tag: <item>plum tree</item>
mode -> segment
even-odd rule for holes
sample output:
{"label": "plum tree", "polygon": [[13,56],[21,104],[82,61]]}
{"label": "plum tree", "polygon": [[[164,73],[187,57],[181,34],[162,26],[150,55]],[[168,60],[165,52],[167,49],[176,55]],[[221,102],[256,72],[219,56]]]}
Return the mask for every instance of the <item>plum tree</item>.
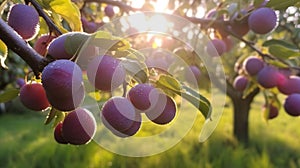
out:
{"label": "plum tree", "polygon": [[160,93],[158,99],[157,103],[155,104],[153,108],[150,109],[145,112],[146,116],[154,123],[162,125],[167,124],[173,120],[176,114],[177,109],[176,104],[172,98],[168,96],[163,93]]}
{"label": "plum tree", "polygon": [[34,38],[38,32],[39,30],[39,15],[37,11],[32,7],[27,5],[19,4],[15,4],[10,10],[10,12],[7,19],[8,21],[8,25],[9,25],[25,40],[30,40]]}
{"label": "plum tree", "polygon": [[226,50],[226,45],[223,40],[217,39],[213,39],[207,43],[206,47],[206,51],[208,54],[209,55],[213,57],[217,56],[221,56]]}
{"label": "plum tree", "polygon": [[61,122],[59,122],[56,126],[54,130],[54,139],[55,139],[57,143],[63,144],[67,144],[68,143],[63,136],[62,129],[63,123]]}
{"label": "plum tree", "polygon": [[147,110],[153,106],[156,102],[159,94],[159,91],[151,85],[149,84],[145,84],[141,83],[143,84],[139,84],[130,89],[127,96],[128,98],[134,106],[136,108],[139,110],[143,111]]}
{"label": "plum tree", "polygon": [[264,34],[268,33],[274,29],[276,25],[277,19],[277,17],[275,12],[273,9],[265,7],[263,7],[253,11],[250,15],[248,21],[249,28],[254,32],[258,34]]}
{"label": "plum tree", "polygon": [[288,95],[292,94],[293,93],[300,93],[300,77],[298,76],[291,76],[288,78],[283,78],[285,77],[281,78],[284,80],[280,80],[277,86],[278,90],[282,93]]}
{"label": "plum tree", "polygon": [[97,126],[96,121],[92,113],[86,109],[82,108],[79,108],[69,113],[65,118],[62,125],[62,134],[64,139],[69,143],[75,145],[80,145],[89,143],[95,135]]}
{"label": "plum tree", "polygon": [[92,59],[88,65],[87,70],[87,75],[90,82],[96,88],[103,91],[111,91],[115,89],[121,85],[125,80],[125,76],[126,74],[125,70],[119,60],[107,55],[102,55],[104,56],[99,56]]}
{"label": "plum tree", "polygon": [[[266,95],[266,104],[271,104],[279,108],[281,102],[275,100],[280,92],[289,95],[285,104],[289,104],[290,96],[298,92],[298,82],[292,75],[299,74],[299,62],[296,57],[298,53],[300,40],[297,34],[299,25],[296,21],[299,14],[299,9],[293,7],[288,9],[288,6],[299,6],[299,4],[289,1],[282,3],[277,0],[271,0],[267,1],[255,0],[249,5],[244,1],[237,4],[218,0],[207,3],[202,2],[177,0],[169,2],[168,10],[196,24],[202,34],[197,35],[196,31],[190,31],[188,25],[176,24],[168,24],[168,31],[173,34],[167,38],[158,34],[139,33],[140,28],[130,22],[119,25],[112,21],[113,32],[103,31],[98,31],[92,34],[82,33],[82,29],[90,33],[96,31],[97,22],[102,23],[109,21],[115,16],[114,9],[118,8],[119,16],[126,16],[145,9],[155,11],[157,1],[146,1],[142,8],[135,8],[130,1],[98,1],[92,0],[86,1],[84,5],[71,2],[62,4],[58,9],[55,2],[46,5],[40,1],[32,0],[23,1],[30,6],[24,5],[17,15],[27,16],[25,19],[13,19],[16,4],[6,17],[7,11],[6,6],[10,7],[12,2],[6,1],[1,5],[3,10],[2,17],[8,19],[8,24],[0,18],[0,59],[1,66],[6,68],[5,63],[13,69],[16,62],[10,60],[12,55],[20,56],[31,68],[26,67],[20,76],[32,71],[38,81],[42,76],[42,83],[46,92],[46,96],[54,110],[50,110],[49,114],[54,111],[72,111],[80,106],[86,92],[92,91],[84,87],[80,68],[87,70],[87,74],[83,74],[101,94],[105,91],[115,91],[106,95],[123,92],[123,96],[128,95],[129,87],[148,82],[161,89],[170,95],[177,95],[185,98],[194,105],[204,99],[200,93],[193,92],[190,99],[178,93],[189,91],[189,86],[183,86],[188,89],[179,89],[178,85],[186,85],[181,81],[177,81],[177,73],[173,76],[171,71],[181,74],[184,67],[161,55],[157,56],[155,67],[164,67],[165,72],[153,68],[143,71],[141,76],[133,76],[130,70],[144,66],[146,57],[146,65],[152,66],[147,59],[147,54],[140,53],[136,50],[147,47],[157,50],[165,49],[170,53],[174,53],[189,65],[195,65],[202,70],[203,76],[207,77],[203,60],[199,59],[196,49],[207,52],[212,57],[222,55],[221,59],[225,70],[226,79],[219,79],[220,73],[212,73],[209,77],[215,77],[216,81],[212,81],[216,87],[234,82],[233,77],[239,75],[245,75],[251,83],[249,89],[242,93],[235,88],[238,82],[228,85],[225,92],[231,98],[234,108],[234,134],[239,141],[248,141],[248,117],[254,97],[261,91]],[[29,43],[23,41],[33,39],[34,35],[29,39],[24,38],[21,31],[34,32],[30,27],[20,31],[16,29],[25,27],[31,23],[38,25],[38,19],[42,20],[41,25],[41,32],[57,36],[46,49],[48,55],[43,57],[45,49],[38,53],[31,49],[32,44],[38,45],[38,39],[33,40]],[[140,114],[131,101],[127,99],[133,110],[135,118],[130,120],[121,130],[113,124],[119,121],[102,117],[102,119],[115,135],[126,137],[135,134],[141,126]],[[84,53],[82,58],[79,54],[87,40],[95,45],[96,54]],[[203,18],[199,18],[199,9],[204,6],[211,11]],[[208,120],[210,113],[205,113],[202,109],[210,109],[210,105],[207,101],[207,108],[197,107]],[[97,54],[109,45],[118,42],[107,50],[105,56]],[[25,7],[33,10],[37,19],[28,16]],[[73,63],[60,64],[60,66],[53,66],[62,58]],[[156,112],[162,112],[165,106],[157,106]],[[169,123],[162,116],[157,123]],[[124,33],[127,37],[115,37],[119,32]],[[287,74],[280,71],[282,67],[289,69]],[[222,66],[210,67],[218,72]],[[181,48],[184,52],[180,55],[175,48]],[[236,71],[231,71],[232,65],[237,65]],[[79,68],[69,68],[75,66],[74,61],[79,64]],[[87,50],[93,51],[93,47],[86,46]],[[129,61],[124,64],[120,64],[120,60]],[[290,105],[286,105],[286,109],[291,112]],[[9,48],[17,54],[7,52]],[[254,53],[258,54],[256,58],[251,57]],[[240,89],[243,90],[245,85],[239,85]],[[207,43],[206,37],[213,39]],[[194,43],[201,47],[193,48]],[[6,92],[1,92],[0,96],[6,95]],[[232,37],[236,44],[233,48]],[[21,21],[31,18],[26,23]],[[256,35],[270,33],[266,36]],[[222,53],[227,52],[232,48],[231,52],[227,54]],[[79,7],[71,8],[70,4]],[[141,23],[140,25],[149,26],[148,24]],[[184,43],[187,39],[191,44]],[[212,10],[207,8],[217,6]],[[158,98],[162,103],[164,98]],[[135,65],[130,68],[127,64]],[[157,66],[159,62],[164,66]],[[149,115],[148,111],[156,108],[144,111]],[[165,116],[172,116],[173,112]],[[19,92],[16,88],[13,93]],[[167,22],[173,22],[167,18]],[[124,88],[119,87],[122,83]],[[278,90],[272,88],[277,86]],[[156,38],[162,41],[155,41]],[[251,33],[246,33],[251,29]],[[3,87],[0,80],[1,89]],[[60,9],[69,9],[64,11]],[[218,60],[214,58],[213,62]]]}
{"label": "plum tree", "polygon": [[55,38],[55,36],[47,34],[45,34],[38,38],[34,44],[34,47],[33,47],[40,55],[45,56],[45,55],[47,52],[48,45],[49,45],[51,41]]}
{"label": "plum tree", "polygon": [[257,81],[262,87],[267,88],[272,88],[276,86],[280,82],[278,82],[281,78],[281,76],[277,69],[275,67],[271,66],[266,66],[262,69],[261,69],[257,75]]}
{"label": "plum tree", "polygon": [[249,56],[251,57],[247,57],[244,61],[243,64],[243,68],[247,74],[252,76],[257,75],[258,72],[263,68],[265,64],[261,58],[254,56]]}
{"label": "plum tree", "polygon": [[135,112],[135,109],[131,102],[127,99],[123,97],[113,97],[106,101],[102,108],[101,117],[102,121],[103,121],[108,129],[113,130],[112,132],[116,132],[114,130],[118,131],[119,132],[124,133],[132,127],[135,122],[136,118],[137,115],[141,115]]}
{"label": "plum tree", "polygon": [[284,106],[284,108],[287,113],[292,116],[300,116],[300,105],[299,107],[300,101],[300,94],[296,93],[294,93],[290,95],[285,99]]}
{"label": "plum tree", "polygon": [[249,82],[249,81],[247,77],[243,75],[240,75],[238,76],[234,79],[233,86],[236,90],[240,91],[244,91],[246,88]]}
{"label": "plum tree", "polygon": [[63,60],[57,60],[52,62],[45,67],[42,73],[42,83],[46,91],[47,96],[49,101],[52,106],[59,110],[66,111],[70,111],[76,109],[82,101],[84,97],[84,90],[83,83],[82,72],[79,66],[70,60],[66,60],[62,59]]}
{"label": "plum tree", "polygon": [[21,87],[20,94],[20,100],[25,107],[32,110],[39,111],[44,110],[50,106],[50,105],[46,96],[46,93],[43,87],[40,83],[27,83],[29,84],[25,84]]}

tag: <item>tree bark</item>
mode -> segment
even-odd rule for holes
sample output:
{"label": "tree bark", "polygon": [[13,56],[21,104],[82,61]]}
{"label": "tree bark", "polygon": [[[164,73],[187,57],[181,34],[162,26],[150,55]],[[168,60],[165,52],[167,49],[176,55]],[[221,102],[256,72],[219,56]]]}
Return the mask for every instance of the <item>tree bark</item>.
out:
{"label": "tree bark", "polygon": [[245,100],[236,98],[232,98],[234,114],[233,112],[233,133],[234,135],[240,143],[241,142],[247,144],[249,139],[249,123],[248,121],[249,113],[251,102],[248,101],[250,100]]}
{"label": "tree bark", "polygon": [[230,94],[229,97],[231,98],[233,105],[233,133],[236,139],[240,142],[246,145],[249,141],[249,114],[251,107],[251,103],[252,103],[255,96],[259,93],[259,89],[257,88],[251,93],[247,96],[248,97],[243,98],[241,93],[237,92],[235,93],[237,94]]}

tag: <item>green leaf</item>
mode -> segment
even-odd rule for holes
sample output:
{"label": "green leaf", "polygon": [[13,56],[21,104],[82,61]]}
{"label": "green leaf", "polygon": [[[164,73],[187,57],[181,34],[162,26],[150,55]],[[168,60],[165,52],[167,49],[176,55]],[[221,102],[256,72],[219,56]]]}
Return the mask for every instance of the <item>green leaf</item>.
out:
{"label": "green leaf", "polygon": [[289,68],[290,64],[291,65],[290,61],[284,61],[289,64],[288,65],[284,63],[277,60],[268,60],[268,63],[275,66],[279,68]]}
{"label": "green leaf", "polygon": [[73,55],[77,53],[85,43],[89,37],[89,35],[87,34],[79,33],[75,33],[73,34],[72,34],[66,38],[64,45],[65,48],[67,53]]}
{"label": "green leaf", "polygon": [[241,97],[244,99],[248,97],[246,96],[248,96],[254,91],[255,91],[256,88],[257,90],[257,83],[251,82],[250,81],[246,88],[243,92],[243,96]]}
{"label": "green leaf", "polygon": [[269,48],[269,53],[276,57],[283,59],[285,59],[296,56],[300,56],[300,54],[298,50],[292,50],[294,49],[287,48],[281,45],[270,45]]}
{"label": "green leaf", "polygon": [[268,47],[272,45],[280,45],[287,48],[292,49],[298,49],[296,48],[298,47],[293,44],[287,42],[283,40],[271,39],[272,40],[265,41],[262,45],[262,46],[267,47]]}
{"label": "green leaf", "polygon": [[80,18],[80,12],[77,6],[69,0],[51,0],[49,4],[52,11],[62,16],[68,23],[72,30],[73,31],[82,31],[82,26]]}
{"label": "green leaf", "polygon": [[188,101],[198,109],[206,119],[209,118],[210,118],[211,114],[212,108],[209,101],[203,96],[197,92],[190,88],[186,86],[182,85],[174,78],[168,75],[161,75],[157,81],[156,82],[156,86],[164,90],[168,89],[167,90],[172,92],[182,97]]}
{"label": "green leaf", "polygon": [[129,49],[122,51],[116,51],[114,55],[115,57],[120,58],[125,57],[131,59],[133,59],[141,61],[145,61],[145,57],[144,54],[132,48],[129,48]]}
{"label": "green leaf", "polygon": [[174,78],[168,75],[160,75],[159,80],[157,80],[156,84],[158,84],[158,85],[166,87],[166,88],[176,92],[181,92],[181,86],[179,82]]}
{"label": "green leaf", "polygon": [[299,0],[270,0],[266,5],[266,7],[268,7],[278,10],[284,10],[290,6],[293,6],[297,3],[295,2],[299,2]]}
{"label": "green leaf", "polygon": [[52,127],[55,128],[58,123],[64,120],[65,117],[65,113],[60,111],[57,111],[54,122],[53,123]]}
{"label": "green leaf", "polygon": [[195,96],[196,97],[198,97],[202,100],[209,105],[210,105],[210,101],[208,99],[201,95],[197,92],[191,88],[187,86],[183,85],[182,84],[182,88],[186,91],[185,92]]}
{"label": "green leaf", "polygon": [[141,63],[135,60],[126,59],[122,61],[121,62],[122,66],[123,65],[129,75],[130,74],[136,80],[140,83],[144,83],[148,81],[148,70],[145,64],[143,63]]}
{"label": "green leaf", "polygon": [[209,105],[201,99],[200,98],[199,96],[195,96],[188,93],[181,93],[181,96],[195,106],[202,114],[206,119],[210,118],[211,114],[211,106]]}
{"label": "green leaf", "polygon": [[4,69],[8,69],[8,68],[5,63],[6,57],[7,59],[8,49],[5,43],[1,40],[0,41],[0,63],[1,67],[6,68]]}
{"label": "green leaf", "polygon": [[282,105],[281,102],[278,97],[278,95],[268,91],[264,91],[263,94],[264,94],[265,102],[264,108],[263,111],[263,116],[265,120],[266,121],[270,120],[269,119],[270,106],[276,107],[279,111]]}
{"label": "green leaf", "polygon": [[106,49],[110,51],[124,51],[129,49],[130,48],[130,44],[127,40],[117,37],[113,36],[108,32],[102,31],[98,31],[92,35],[91,41],[90,41],[92,45],[98,46],[102,49]]}
{"label": "green leaf", "polygon": [[266,0],[254,0],[254,6],[257,7],[255,8],[260,7],[260,5]]}
{"label": "green leaf", "polygon": [[19,93],[19,89],[18,89],[12,88],[14,89],[8,89],[3,91],[5,92],[0,93],[0,103],[8,102],[9,101],[17,97]]}
{"label": "green leaf", "polygon": [[128,56],[130,58],[134,58],[141,61],[145,61],[145,57],[143,53],[139,52],[139,51],[132,48],[130,48],[126,50],[130,53]]}
{"label": "green leaf", "polygon": [[0,8],[0,13],[4,13],[2,12],[4,11],[7,4],[7,0],[2,1],[0,3],[1,3]]}

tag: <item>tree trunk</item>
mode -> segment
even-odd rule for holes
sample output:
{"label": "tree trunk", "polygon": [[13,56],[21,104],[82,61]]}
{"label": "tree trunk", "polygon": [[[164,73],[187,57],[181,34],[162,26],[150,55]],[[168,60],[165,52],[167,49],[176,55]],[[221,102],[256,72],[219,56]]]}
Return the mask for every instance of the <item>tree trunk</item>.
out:
{"label": "tree trunk", "polygon": [[233,123],[233,133],[235,137],[236,137],[238,141],[246,144],[248,143],[249,135],[249,129],[248,125],[249,125],[248,121],[249,113],[251,102],[248,100],[236,98],[232,98],[234,114]]}
{"label": "tree trunk", "polygon": [[247,144],[249,140],[249,120],[248,122],[250,107],[251,109],[251,104],[255,96],[259,93],[259,89],[256,89],[246,97],[244,98],[242,98],[242,94],[240,93],[229,95],[232,101],[233,105],[233,113],[234,116],[233,121],[233,133],[237,140],[242,143]]}

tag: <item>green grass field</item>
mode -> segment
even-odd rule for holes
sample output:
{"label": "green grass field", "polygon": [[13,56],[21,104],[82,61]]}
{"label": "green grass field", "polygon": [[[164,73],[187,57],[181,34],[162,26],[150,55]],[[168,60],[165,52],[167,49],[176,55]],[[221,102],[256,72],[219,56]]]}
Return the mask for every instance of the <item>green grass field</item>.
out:
{"label": "green grass field", "polygon": [[[29,167],[54,168],[78,168],[105,168],[107,167],[118,168],[211,168],[295,168],[300,167],[300,139],[299,118],[295,118],[288,116],[281,109],[279,117],[267,123],[262,119],[261,112],[262,101],[260,95],[252,105],[252,109],[250,117],[250,145],[246,148],[237,142],[232,136],[232,106],[226,107],[220,122],[217,128],[211,137],[205,143],[199,143],[199,134],[202,124],[195,124],[188,134],[177,145],[165,152],[152,156],[140,158],[126,157],[112,153],[101,148],[94,142],[84,146],[61,145],[56,143],[53,138],[53,132],[50,126],[42,125],[46,114],[34,113],[30,112],[22,115],[7,114],[0,116],[0,168],[25,168]],[[199,115],[196,122],[203,123],[203,118]]]}

